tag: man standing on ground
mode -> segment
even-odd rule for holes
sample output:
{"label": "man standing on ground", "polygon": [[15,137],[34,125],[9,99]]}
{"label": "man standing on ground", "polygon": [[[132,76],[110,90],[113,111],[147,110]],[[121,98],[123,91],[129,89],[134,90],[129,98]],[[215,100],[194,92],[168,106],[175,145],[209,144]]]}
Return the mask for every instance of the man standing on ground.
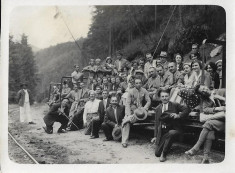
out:
{"label": "man standing on ground", "polygon": [[27,89],[27,85],[26,83],[22,83],[20,86],[22,89],[18,91],[17,96],[18,103],[20,107],[20,122],[26,122],[30,124],[36,124],[33,122],[32,121],[30,109],[30,105],[32,101],[31,100],[31,94],[30,90]]}

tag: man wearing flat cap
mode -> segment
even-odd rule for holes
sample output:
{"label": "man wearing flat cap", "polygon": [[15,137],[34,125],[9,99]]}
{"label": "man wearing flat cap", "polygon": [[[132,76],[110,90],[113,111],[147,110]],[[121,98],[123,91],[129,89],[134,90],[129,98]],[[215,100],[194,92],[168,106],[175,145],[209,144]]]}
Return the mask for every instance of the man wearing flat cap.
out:
{"label": "man wearing flat cap", "polygon": [[17,96],[17,100],[20,107],[20,122],[26,122],[30,124],[36,124],[32,121],[30,109],[30,105],[32,102],[31,94],[30,90],[27,89],[27,85],[26,83],[22,83],[20,84],[21,90],[18,91]]}
{"label": "man wearing flat cap", "polygon": [[[185,106],[181,105],[178,103],[174,103],[169,101],[169,90],[161,90],[157,93],[162,103],[162,104],[158,105],[156,109],[155,120],[155,124],[154,137],[151,142],[155,143],[156,145],[155,153],[156,157],[160,157],[160,162],[162,162],[166,161],[166,156],[173,143],[182,133],[182,122],[181,120],[187,116],[189,115],[190,109]],[[164,134],[162,133],[165,132]]]}
{"label": "man wearing flat cap", "polygon": [[168,57],[167,52],[163,51],[162,50],[159,56],[161,61],[162,66],[163,66],[165,71],[168,71],[168,63],[167,59]]}

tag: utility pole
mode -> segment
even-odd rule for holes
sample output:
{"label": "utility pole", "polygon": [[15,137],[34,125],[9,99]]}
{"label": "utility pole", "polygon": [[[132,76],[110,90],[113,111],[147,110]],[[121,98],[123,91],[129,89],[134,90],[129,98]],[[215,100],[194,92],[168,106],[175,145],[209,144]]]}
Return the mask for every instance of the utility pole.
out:
{"label": "utility pole", "polygon": [[155,18],[154,23],[155,21],[154,26],[154,30],[156,33],[157,28],[157,24],[156,20],[157,16],[157,6],[155,4]]}

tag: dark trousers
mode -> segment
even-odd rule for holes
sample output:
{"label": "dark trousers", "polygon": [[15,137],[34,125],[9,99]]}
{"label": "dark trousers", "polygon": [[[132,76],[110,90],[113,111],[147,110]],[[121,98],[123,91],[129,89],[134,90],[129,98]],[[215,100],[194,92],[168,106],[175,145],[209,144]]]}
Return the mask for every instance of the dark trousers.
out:
{"label": "dark trousers", "polygon": [[74,115],[73,119],[72,120],[73,123],[70,124],[70,129],[73,130],[78,130],[83,128],[83,111],[79,111],[81,112],[76,112]]}
{"label": "dark trousers", "polygon": [[[62,124],[61,125],[59,129],[57,130],[66,129],[69,119],[66,117],[62,115],[56,115],[58,116],[53,116],[53,119],[46,119],[44,116],[44,121],[48,130],[53,130],[53,128],[54,122],[58,122]],[[48,115],[46,116],[51,116],[49,115]]]}
{"label": "dark trousers", "polygon": [[167,154],[173,143],[180,135],[182,132],[178,130],[170,130],[162,136],[160,141],[158,145],[156,145],[155,154],[156,157],[160,157],[161,153]]}
{"label": "dark trousers", "polygon": [[101,125],[100,120],[93,119],[91,122],[91,135],[94,136],[99,137],[99,132]]}
{"label": "dark trousers", "polygon": [[101,128],[102,128],[107,139],[112,139],[113,137],[112,136],[112,132],[114,127],[107,123],[103,122],[101,126]]}

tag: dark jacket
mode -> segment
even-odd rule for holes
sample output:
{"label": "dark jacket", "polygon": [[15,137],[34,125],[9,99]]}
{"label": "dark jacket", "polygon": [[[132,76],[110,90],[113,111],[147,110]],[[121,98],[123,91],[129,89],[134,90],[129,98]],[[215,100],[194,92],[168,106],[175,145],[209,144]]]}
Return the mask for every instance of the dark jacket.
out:
{"label": "dark jacket", "polygon": [[[185,118],[190,113],[190,109],[185,106],[181,105],[178,103],[169,102],[168,106],[168,110],[169,112],[179,114],[180,118],[181,119]],[[161,123],[159,119],[160,115],[161,117],[162,111],[162,104],[160,104],[156,109],[155,120],[155,124],[154,137],[157,137],[156,143],[158,144],[160,142],[161,134]],[[179,127],[182,124],[178,124]]]}
{"label": "dark jacket", "polygon": [[[104,120],[104,117],[106,112],[104,107],[104,103],[102,99],[99,103],[98,112],[101,124]],[[110,103],[110,98],[107,99],[106,109],[109,107]]]}
{"label": "dark jacket", "polygon": [[[17,96],[17,101],[19,105],[19,106],[23,107],[24,106],[25,98],[25,93],[23,89],[22,89],[18,91]],[[29,97],[29,101],[31,105],[33,102],[32,98],[31,91],[27,89],[27,90]]]}
{"label": "dark jacket", "polygon": [[[59,115],[58,109],[62,106],[61,105],[60,103],[56,104],[55,104],[50,107],[49,112],[45,115],[43,119],[44,119],[44,122],[48,125],[49,125],[53,124],[56,120],[58,116],[62,116],[64,115]],[[67,117],[69,116],[69,109],[67,106],[64,111]]]}
{"label": "dark jacket", "polygon": [[106,114],[104,120],[104,122],[108,124],[113,127],[115,126],[115,124],[121,125],[123,119],[125,115],[125,107],[120,105],[118,105],[117,108],[117,116],[118,122],[117,122],[115,117],[114,110],[112,107],[108,107],[107,111],[106,109]]}

